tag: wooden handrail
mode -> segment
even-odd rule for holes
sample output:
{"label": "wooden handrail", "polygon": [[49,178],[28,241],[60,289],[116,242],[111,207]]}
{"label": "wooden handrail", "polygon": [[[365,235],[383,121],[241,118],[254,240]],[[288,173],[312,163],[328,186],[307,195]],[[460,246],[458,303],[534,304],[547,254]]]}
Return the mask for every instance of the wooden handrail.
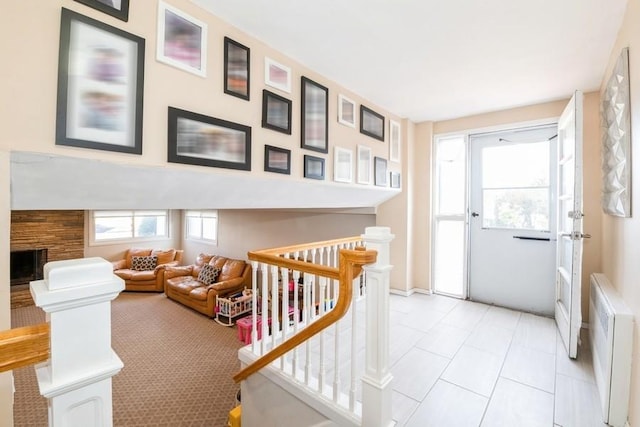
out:
{"label": "wooden handrail", "polygon": [[12,370],[48,360],[50,356],[50,327],[49,323],[43,323],[41,324],[11,329],[0,332],[0,372]]}
{"label": "wooden handrail", "polygon": [[377,251],[368,251],[358,247],[357,250],[340,250],[339,261],[339,269],[319,266],[305,262],[295,261],[295,267],[290,267],[293,260],[271,255],[276,260],[268,261],[283,267],[301,269],[297,263],[304,267],[304,271],[314,274],[323,275],[312,271],[338,270],[338,277],[328,276],[339,280],[339,292],[338,299],[334,308],[315,322],[311,324],[298,333],[271,350],[236,374],[233,378],[236,383],[244,380],[278,358],[309,339],[342,318],[349,309],[352,299],[352,287],[353,281],[361,272],[363,265],[374,263],[377,257]]}
{"label": "wooden handrail", "polygon": [[308,243],[275,248],[265,249],[249,252],[255,254],[264,254],[279,255],[285,253],[289,253],[320,248],[347,243],[358,243],[362,241],[362,236],[354,236],[352,237],[342,238],[338,239]]}

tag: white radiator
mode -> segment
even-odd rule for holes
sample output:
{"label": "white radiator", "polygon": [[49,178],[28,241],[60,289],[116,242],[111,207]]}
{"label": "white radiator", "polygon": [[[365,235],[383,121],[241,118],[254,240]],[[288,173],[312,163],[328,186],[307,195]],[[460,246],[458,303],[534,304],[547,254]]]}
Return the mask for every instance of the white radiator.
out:
{"label": "white radiator", "polygon": [[633,316],[630,310],[603,274],[595,273],[590,276],[590,284],[589,332],[592,351],[594,372],[601,403],[604,422],[615,427],[624,427],[628,414],[630,381],[632,360]]}

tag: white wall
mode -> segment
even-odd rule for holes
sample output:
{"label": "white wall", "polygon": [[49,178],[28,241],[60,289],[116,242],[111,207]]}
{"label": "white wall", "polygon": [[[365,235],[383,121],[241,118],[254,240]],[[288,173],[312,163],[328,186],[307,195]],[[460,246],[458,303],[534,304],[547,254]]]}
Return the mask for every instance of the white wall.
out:
{"label": "white wall", "polygon": [[640,251],[640,154],[637,148],[640,142],[640,79],[638,73],[640,69],[640,0],[629,0],[624,20],[615,44],[612,50],[603,80],[601,92],[603,91],[609,76],[622,48],[630,47],[630,67],[631,139],[632,154],[629,165],[632,179],[631,186],[632,218],[622,218],[606,215],[602,216],[602,270],[633,312],[635,317],[630,406],[630,424],[635,427],[640,426],[640,263],[637,258]]}

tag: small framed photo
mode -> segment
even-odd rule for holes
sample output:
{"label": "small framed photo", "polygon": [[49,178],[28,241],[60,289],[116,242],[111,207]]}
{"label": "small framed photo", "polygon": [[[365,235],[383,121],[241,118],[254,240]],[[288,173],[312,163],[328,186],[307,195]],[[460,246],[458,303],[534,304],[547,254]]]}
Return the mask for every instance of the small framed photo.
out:
{"label": "small framed photo", "polygon": [[291,92],[291,71],[290,67],[285,66],[268,57],[265,57],[265,62],[264,66],[265,70],[265,84],[269,86],[280,90],[289,93]]}
{"label": "small framed photo", "polygon": [[355,128],[356,124],[356,106],[355,102],[345,96],[341,94],[338,97],[338,122],[342,124],[350,127]]}
{"label": "small framed photo", "polygon": [[371,184],[372,158],[372,152],[371,148],[363,145],[357,145],[357,154],[358,158],[357,163],[357,183],[362,184]]}
{"label": "small framed photo", "polygon": [[398,172],[390,172],[390,187],[393,188],[400,188],[401,186],[401,174]]}
{"label": "small framed photo", "polygon": [[171,6],[161,0],[158,5],[157,60],[202,77],[206,77],[206,56],[207,24]]}
{"label": "small framed photo", "polygon": [[301,79],[302,107],[301,114],[301,148],[308,149],[324,153],[328,153],[328,88],[317,83],[303,76]]}
{"label": "small framed photo", "polygon": [[351,150],[339,147],[335,147],[334,152],[334,181],[338,182],[342,182],[349,183],[353,181],[352,171],[353,167],[353,151]]}
{"label": "small framed photo", "polygon": [[266,145],[265,144],[264,159],[264,170],[270,172],[285,174],[290,175],[290,167],[291,151],[287,149]]}
{"label": "small framed photo", "polygon": [[80,3],[84,4],[97,10],[101,11],[119,19],[126,22],[128,21],[129,7],[129,0],[74,0]]}
{"label": "small framed photo", "polygon": [[383,158],[379,157],[374,157],[374,167],[375,181],[375,185],[385,187],[387,186],[387,179],[388,175],[387,168],[387,160]]}
{"label": "small framed photo", "polygon": [[262,127],[270,129],[287,134],[291,134],[291,129],[292,101],[267,90],[263,90],[262,117]]}
{"label": "small framed photo", "polygon": [[361,104],[360,109],[360,131],[361,133],[384,142],[384,116],[379,114]]}
{"label": "small framed photo", "polygon": [[225,36],[224,41],[224,93],[241,98],[245,100],[250,100],[250,49],[247,47]]}
{"label": "small framed photo", "polygon": [[169,106],[168,113],[168,162],[251,171],[251,127],[175,108]]}
{"label": "small framed photo", "polygon": [[307,178],[320,180],[324,180],[325,160],[324,158],[313,156],[308,155],[304,155],[304,177]]}
{"label": "small framed photo", "polygon": [[62,7],[58,73],[56,128],[56,145],[61,145],[137,154],[142,154],[142,128],[145,40],[139,37]]}
{"label": "small framed photo", "polygon": [[389,120],[389,160],[393,162],[401,162],[401,155],[400,151],[401,143],[401,135],[400,124],[392,120]]}

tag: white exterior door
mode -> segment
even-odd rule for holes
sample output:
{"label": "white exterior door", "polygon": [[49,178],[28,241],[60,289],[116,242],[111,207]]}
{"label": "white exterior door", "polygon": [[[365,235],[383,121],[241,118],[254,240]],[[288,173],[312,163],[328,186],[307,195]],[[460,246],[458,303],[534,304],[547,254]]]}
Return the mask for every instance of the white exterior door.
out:
{"label": "white exterior door", "polygon": [[575,358],[577,354],[577,346],[582,319],[581,308],[581,279],[583,238],[589,236],[583,234],[582,171],[582,134],[583,128],[582,107],[583,97],[581,92],[577,91],[565,109],[558,123],[558,221],[555,318],[561,336],[569,357]]}
{"label": "white exterior door", "polygon": [[556,144],[557,126],[552,125],[475,135],[470,135],[469,236],[469,298],[477,301],[550,316],[554,313],[554,293],[556,210],[555,202],[556,156]]}

